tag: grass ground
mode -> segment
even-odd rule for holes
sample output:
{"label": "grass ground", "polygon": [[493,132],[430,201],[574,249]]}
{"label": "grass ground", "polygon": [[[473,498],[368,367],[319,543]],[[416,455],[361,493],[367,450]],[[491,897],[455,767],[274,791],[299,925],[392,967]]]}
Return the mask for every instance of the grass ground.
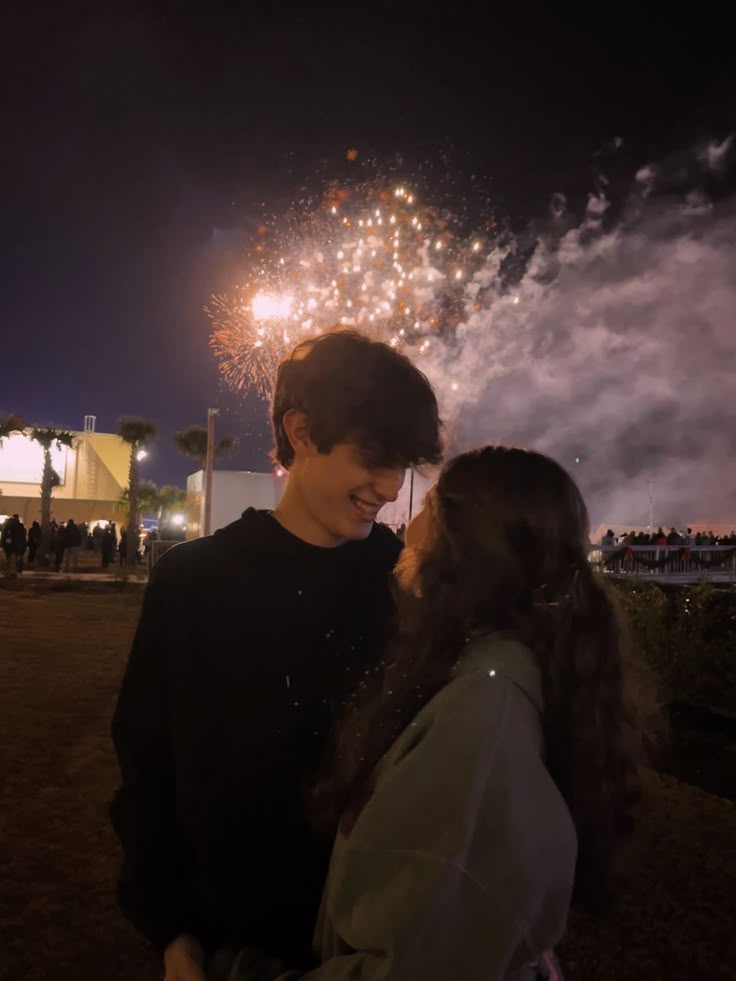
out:
{"label": "grass ground", "polygon": [[[109,737],[109,721],[141,599],[140,587],[132,585],[125,590],[106,584],[52,590],[48,585],[0,586],[0,979],[6,981],[153,981],[161,976],[158,962],[119,916],[113,898],[118,852],[105,812],[117,779]],[[617,912],[599,923],[575,915],[561,955],[568,981],[722,981],[736,978],[736,938],[732,922],[736,891],[736,808],[733,804],[666,777],[647,774],[647,796],[636,833],[624,860],[621,899]]]}

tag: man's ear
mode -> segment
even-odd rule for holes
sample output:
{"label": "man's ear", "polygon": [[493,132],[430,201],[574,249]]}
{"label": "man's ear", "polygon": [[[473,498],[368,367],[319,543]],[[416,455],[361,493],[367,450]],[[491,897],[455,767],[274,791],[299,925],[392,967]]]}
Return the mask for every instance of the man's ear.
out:
{"label": "man's ear", "polygon": [[308,419],[305,413],[292,409],[285,413],[282,420],[283,429],[296,457],[310,455],[316,450],[310,437]]}

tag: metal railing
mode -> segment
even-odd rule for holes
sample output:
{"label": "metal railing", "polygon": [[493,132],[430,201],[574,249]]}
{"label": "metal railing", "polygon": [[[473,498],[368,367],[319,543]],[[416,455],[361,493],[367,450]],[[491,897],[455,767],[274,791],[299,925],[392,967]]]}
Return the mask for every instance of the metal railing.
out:
{"label": "metal railing", "polygon": [[[590,545],[589,550],[589,560],[596,567],[609,574],[631,576],[658,581],[691,582],[702,580],[736,582],[736,545],[714,546],[634,546],[622,545],[610,546]],[[172,541],[155,541],[150,543],[147,558],[148,573],[164,553],[179,543]]]}
{"label": "metal railing", "polygon": [[648,580],[679,582],[693,582],[701,580],[736,582],[736,545],[704,546],[631,546],[627,545],[599,546],[592,545],[589,549],[589,558],[592,563],[608,574],[634,576]]}

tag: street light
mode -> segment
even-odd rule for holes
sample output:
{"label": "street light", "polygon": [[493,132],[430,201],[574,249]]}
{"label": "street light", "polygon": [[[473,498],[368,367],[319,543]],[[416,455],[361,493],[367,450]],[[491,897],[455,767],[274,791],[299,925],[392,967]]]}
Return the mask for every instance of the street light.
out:
{"label": "street light", "polygon": [[136,460],[141,461],[146,458],[148,454],[146,450],[144,449],[139,449],[136,455]]}
{"label": "street light", "polygon": [[204,482],[204,535],[208,537],[210,533],[212,506],[212,491],[214,460],[215,418],[220,410],[209,408],[207,419],[207,439]]}

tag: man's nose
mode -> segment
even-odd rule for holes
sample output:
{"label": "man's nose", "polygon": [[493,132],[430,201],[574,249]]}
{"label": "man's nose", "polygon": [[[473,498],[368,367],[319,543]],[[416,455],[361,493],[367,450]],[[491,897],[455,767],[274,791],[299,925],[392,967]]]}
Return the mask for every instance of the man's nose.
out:
{"label": "man's nose", "polygon": [[385,502],[393,502],[396,500],[405,480],[406,471],[402,468],[392,468],[383,470],[378,474],[374,480],[374,488],[378,497]]}

